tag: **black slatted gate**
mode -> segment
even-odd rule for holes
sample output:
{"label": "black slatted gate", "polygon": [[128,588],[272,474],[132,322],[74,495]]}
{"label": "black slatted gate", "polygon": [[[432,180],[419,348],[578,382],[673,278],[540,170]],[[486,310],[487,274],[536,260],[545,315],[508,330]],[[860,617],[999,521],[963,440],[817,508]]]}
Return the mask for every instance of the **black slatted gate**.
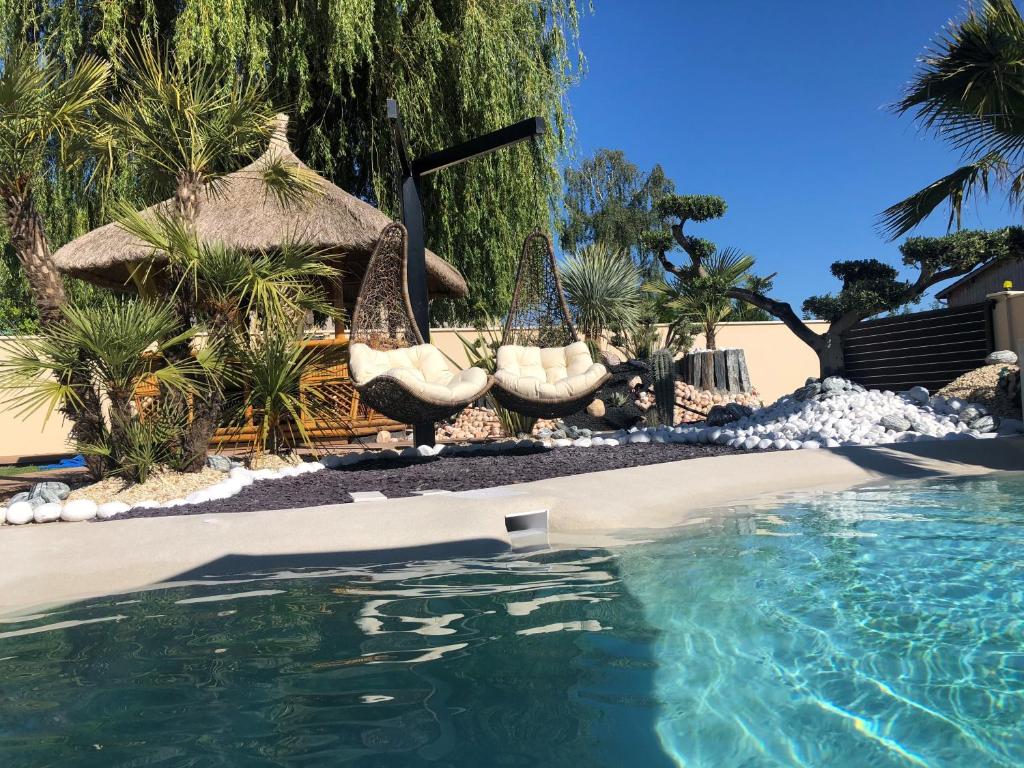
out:
{"label": "black slatted gate", "polygon": [[868,388],[898,391],[920,384],[933,392],[964,373],[984,364],[984,359],[992,350],[991,305],[988,301],[976,304],[865,321],[844,335],[843,344],[847,375],[852,380]]}

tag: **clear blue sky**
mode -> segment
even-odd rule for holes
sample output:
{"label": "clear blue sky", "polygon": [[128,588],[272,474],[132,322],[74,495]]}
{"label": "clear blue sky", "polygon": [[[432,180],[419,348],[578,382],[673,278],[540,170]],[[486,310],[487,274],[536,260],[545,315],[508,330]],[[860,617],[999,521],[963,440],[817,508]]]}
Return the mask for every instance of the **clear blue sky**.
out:
{"label": "clear blue sky", "polygon": [[[899,265],[898,243],[887,243],[874,228],[878,212],[957,167],[959,156],[932,137],[919,132],[910,117],[898,118],[884,108],[899,96],[926,45],[948,20],[962,15],[965,0],[860,0],[856,2],[768,2],[764,0],[594,0],[595,12],[582,20],[581,42],[589,64],[585,80],[570,93],[577,126],[577,156],[587,156],[600,147],[621,149],[642,169],[660,162],[681,193],[717,194],[725,198],[730,209],[723,220],[689,228],[721,246],[737,246],[758,257],[758,273],[778,272],[775,295],[799,307],[804,297],[836,287],[827,267],[835,259],[876,258]],[[996,228],[1018,219],[998,196],[965,215],[965,227]],[[947,218],[943,209],[913,234],[945,234]]]}

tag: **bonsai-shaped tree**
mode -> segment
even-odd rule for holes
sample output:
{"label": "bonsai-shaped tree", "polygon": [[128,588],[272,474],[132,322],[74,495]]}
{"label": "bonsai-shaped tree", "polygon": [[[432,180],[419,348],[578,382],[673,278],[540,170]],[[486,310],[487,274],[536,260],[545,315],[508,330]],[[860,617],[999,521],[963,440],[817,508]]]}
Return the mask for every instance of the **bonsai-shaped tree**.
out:
{"label": "bonsai-shaped tree", "polygon": [[[644,239],[645,246],[655,253],[663,269],[674,278],[670,282],[662,278],[649,281],[645,288],[661,299],[665,306],[681,318],[697,323],[705,335],[706,346],[710,350],[717,349],[716,334],[718,326],[730,317],[735,309],[743,304],[733,300],[728,291],[736,287],[765,284],[762,279],[750,274],[755,262],[753,257],[735,248],[718,249],[714,242],[687,234],[683,229],[687,221],[701,222],[722,218],[728,207],[722,198],[710,195],[668,195],[655,203],[655,210],[662,220],[673,222],[667,227],[648,232]],[[672,263],[667,254],[678,246],[688,255],[689,263],[682,266]]]}
{"label": "bonsai-shaped tree", "polygon": [[[1009,227],[993,231],[964,230],[942,237],[915,237],[907,239],[900,247],[903,265],[917,269],[917,279],[901,280],[895,267],[874,259],[834,262],[831,273],[843,283],[839,293],[813,296],[804,301],[803,310],[807,315],[830,321],[830,327],[823,333],[816,333],[798,316],[789,303],[773,299],[750,287],[738,285],[726,290],[727,296],[761,308],[780,320],[818,354],[821,376],[843,375],[845,371],[842,336],[865,319],[917,302],[933,286],[968,273],[981,263],[1024,255],[1024,227]],[[680,277],[698,276],[707,272],[704,263],[714,249],[708,241],[686,236],[682,229],[687,220],[706,221],[719,209],[724,210],[724,203],[716,198],[679,198],[667,201],[665,210],[671,210],[677,220],[671,227],[672,236],[689,255],[692,263],[686,268],[675,267],[660,250],[660,258],[666,270]]]}

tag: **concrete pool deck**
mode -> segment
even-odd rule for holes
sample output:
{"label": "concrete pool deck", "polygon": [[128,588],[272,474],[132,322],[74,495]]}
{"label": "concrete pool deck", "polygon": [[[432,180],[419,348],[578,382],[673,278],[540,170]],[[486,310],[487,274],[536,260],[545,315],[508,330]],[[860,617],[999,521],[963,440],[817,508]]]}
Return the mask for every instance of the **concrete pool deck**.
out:
{"label": "concrete pool deck", "polygon": [[555,478],[485,490],[286,510],[134,519],[96,523],[7,526],[0,528],[0,616],[82,599],[251,572],[481,554],[507,550],[511,543],[505,516],[547,509],[553,545],[604,541],[616,531],[666,529],[706,519],[729,506],[771,503],[786,494],[838,490],[868,483],[945,476],[978,475],[1001,471],[1024,471],[1024,437],[982,440],[934,441],[888,446],[734,454]]}

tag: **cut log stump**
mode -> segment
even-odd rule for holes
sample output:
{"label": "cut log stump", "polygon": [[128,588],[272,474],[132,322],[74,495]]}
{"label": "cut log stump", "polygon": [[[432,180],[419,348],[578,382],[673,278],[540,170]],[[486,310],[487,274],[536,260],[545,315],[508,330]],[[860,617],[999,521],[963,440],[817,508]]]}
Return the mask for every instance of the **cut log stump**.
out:
{"label": "cut log stump", "polygon": [[743,349],[726,349],[711,351],[703,350],[692,352],[684,356],[678,363],[678,368],[681,378],[687,383],[702,389],[733,393],[750,392],[751,382]]}

